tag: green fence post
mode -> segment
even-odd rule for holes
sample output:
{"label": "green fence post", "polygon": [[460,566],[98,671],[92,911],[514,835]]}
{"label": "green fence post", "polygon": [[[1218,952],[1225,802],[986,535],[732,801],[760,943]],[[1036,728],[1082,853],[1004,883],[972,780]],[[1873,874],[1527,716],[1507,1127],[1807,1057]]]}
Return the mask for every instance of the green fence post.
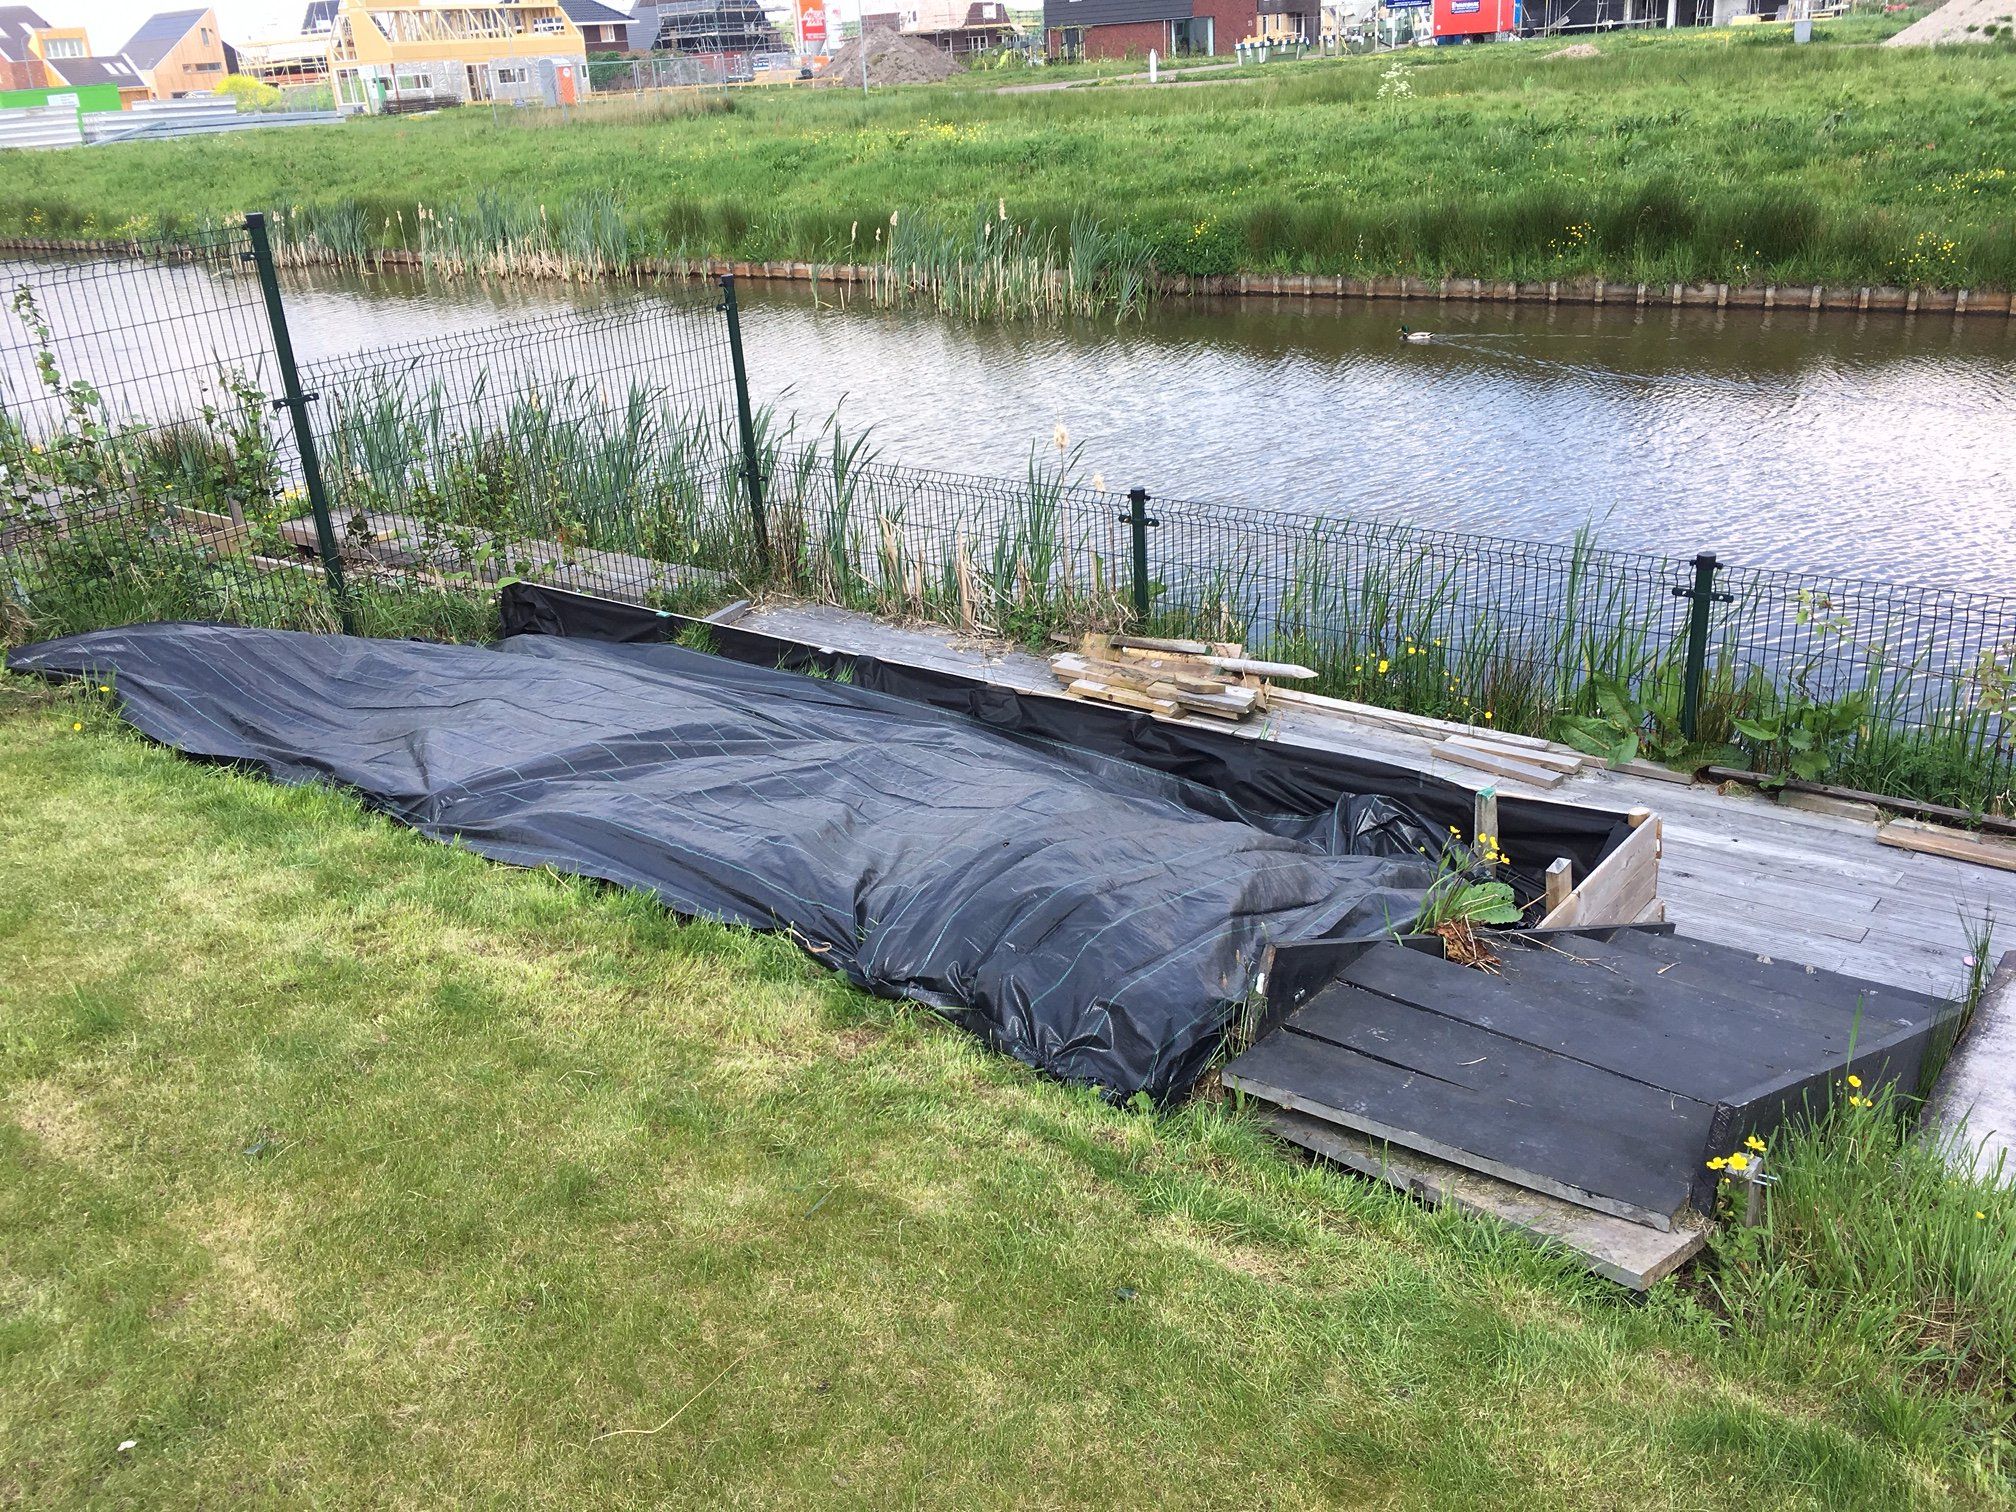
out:
{"label": "green fence post", "polygon": [[1145,624],[1149,618],[1151,597],[1148,560],[1147,529],[1152,526],[1159,526],[1160,520],[1146,515],[1149,494],[1144,488],[1136,487],[1129,490],[1129,511],[1118,519],[1130,526],[1132,545],[1132,593],[1137,624]]}
{"label": "green fence post", "polygon": [[302,390],[271,249],[265,214],[253,211],[244,218],[251,245],[249,259],[256,264],[284,395],[273,402],[276,409],[285,409],[290,415],[315,526],[320,560],[345,634],[357,633],[345,582],[339,549],[330,514],[308,404],[315,396]]}
{"label": "green fence post", "polygon": [[721,276],[722,302],[719,308],[725,312],[736,396],[738,427],[744,476],[749,500],[759,563],[766,577],[771,571],[771,560],[762,476],[753,424],[734,275],[730,272]]}
{"label": "green fence post", "polygon": [[1715,590],[1714,585],[1719,566],[1715,553],[1700,553],[1694,560],[1694,580],[1691,587],[1673,587],[1673,595],[1690,600],[1688,619],[1681,716],[1682,735],[1689,741],[1696,739],[1700,698],[1705,676],[1711,608],[1714,602],[1733,602],[1733,595]]}

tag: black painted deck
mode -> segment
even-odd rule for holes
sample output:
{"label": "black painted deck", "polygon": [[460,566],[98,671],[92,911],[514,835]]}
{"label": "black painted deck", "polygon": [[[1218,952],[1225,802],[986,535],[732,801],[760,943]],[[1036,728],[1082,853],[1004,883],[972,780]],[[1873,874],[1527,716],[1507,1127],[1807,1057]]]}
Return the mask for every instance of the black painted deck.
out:
{"label": "black painted deck", "polygon": [[1257,1098],[1608,1213],[1666,1228],[1689,1207],[1708,1210],[1715,1179],[1704,1163],[1831,1095],[1846,1071],[1854,1069],[1871,1090],[1889,1078],[1914,1088],[1926,1045],[1946,1006],[1928,996],[1658,932],[1617,930],[1499,942],[1502,975],[1464,968],[1394,943],[1371,946],[1343,965],[1224,1073],[1226,1083]]}

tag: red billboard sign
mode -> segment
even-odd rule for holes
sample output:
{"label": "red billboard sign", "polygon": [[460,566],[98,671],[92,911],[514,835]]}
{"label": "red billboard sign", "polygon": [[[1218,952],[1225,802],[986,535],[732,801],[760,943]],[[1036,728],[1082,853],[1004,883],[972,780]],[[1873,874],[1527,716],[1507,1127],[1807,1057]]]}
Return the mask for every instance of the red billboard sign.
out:
{"label": "red billboard sign", "polygon": [[824,51],[828,36],[826,10],[824,0],[796,0],[798,35],[801,52],[810,54]]}
{"label": "red billboard sign", "polygon": [[1519,25],[1519,0],[1433,0],[1433,35],[1437,37],[1492,35],[1513,32]]}

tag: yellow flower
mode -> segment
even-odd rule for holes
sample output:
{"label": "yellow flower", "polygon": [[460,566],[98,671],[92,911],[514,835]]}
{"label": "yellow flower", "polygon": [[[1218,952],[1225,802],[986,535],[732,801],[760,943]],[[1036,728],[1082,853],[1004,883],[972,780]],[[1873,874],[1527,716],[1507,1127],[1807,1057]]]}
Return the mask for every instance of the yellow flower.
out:
{"label": "yellow flower", "polygon": [[1739,1150],[1728,1157],[1728,1165],[1730,1169],[1738,1171],[1746,1170],[1750,1164],[1749,1157]]}
{"label": "yellow flower", "polygon": [[1388,659],[1383,658],[1378,662],[1377,669],[1378,673],[1385,674],[1389,671],[1390,663]]}
{"label": "yellow flower", "polygon": [[1754,1151],[1761,1153],[1765,1151],[1767,1147],[1764,1141],[1753,1134],[1746,1138],[1745,1143],[1746,1147]]}
{"label": "yellow flower", "polygon": [[108,685],[101,684],[98,688],[99,693],[108,693],[111,691]]}
{"label": "yellow flower", "polygon": [[1863,1084],[1859,1076],[1851,1073],[1846,1078],[1846,1082],[1849,1087],[1853,1089],[1859,1089]]}
{"label": "yellow flower", "polygon": [[84,728],[81,722],[75,722],[73,725],[73,731],[80,731]]}
{"label": "yellow flower", "polygon": [[1980,1210],[1976,1210],[1974,1216],[1976,1220],[1985,1220],[1986,1216],[1985,1211]]}
{"label": "yellow flower", "polygon": [[1728,1160],[1724,1157],[1710,1158],[1706,1163],[1707,1168],[1720,1171],[1728,1165]]}
{"label": "yellow flower", "polygon": [[1486,710],[1483,716],[1485,720],[1489,721],[1494,718],[1493,712],[1489,710]]}
{"label": "yellow flower", "polygon": [[1456,826],[1451,825],[1447,827],[1450,835],[1460,838],[1461,830]]}

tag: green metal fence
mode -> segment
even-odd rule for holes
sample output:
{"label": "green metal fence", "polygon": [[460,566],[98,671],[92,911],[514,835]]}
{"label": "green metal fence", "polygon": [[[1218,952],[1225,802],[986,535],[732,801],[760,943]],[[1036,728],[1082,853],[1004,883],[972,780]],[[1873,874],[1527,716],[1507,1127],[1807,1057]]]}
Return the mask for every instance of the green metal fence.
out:
{"label": "green metal fence", "polygon": [[1325,690],[1392,706],[1569,738],[1605,753],[1739,764],[1978,809],[2008,806],[2016,707],[2016,598],[1603,549],[1527,542],[1162,497],[1154,479],[1114,493],[1078,485],[1070,456],[1041,450],[1018,479],[972,477],[895,465],[830,424],[814,431],[751,402],[741,348],[746,333],[732,285],[645,288],[594,310],[497,322],[469,333],[297,361],[262,225],[19,268],[8,278],[12,329],[0,346],[0,613],[15,638],[146,618],[198,617],[378,633],[486,634],[495,584],[514,575],[676,608],[767,589],[1039,643],[1048,633],[1124,623],[1260,645],[1314,664]]}

